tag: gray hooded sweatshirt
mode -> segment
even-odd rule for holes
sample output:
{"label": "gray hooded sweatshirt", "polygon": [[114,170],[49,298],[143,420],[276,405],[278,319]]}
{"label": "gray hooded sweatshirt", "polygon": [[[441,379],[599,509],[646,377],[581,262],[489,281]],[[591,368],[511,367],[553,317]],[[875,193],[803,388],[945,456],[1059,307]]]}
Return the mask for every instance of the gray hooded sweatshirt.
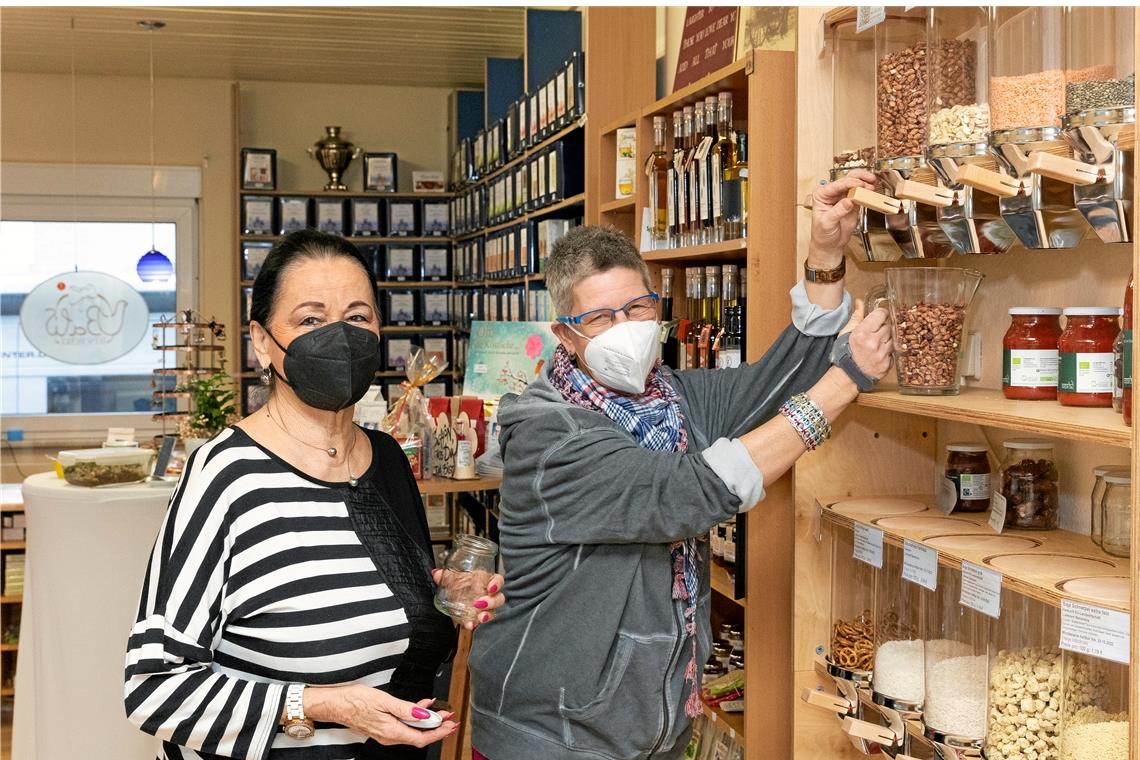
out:
{"label": "gray hooded sweatshirt", "polygon": [[[491,624],[478,628],[471,653],[473,747],[492,760],[670,760],[682,757],[692,726],[682,707],[689,687],[683,676],[692,655],[692,640],[684,631],[684,601],[672,599],[671,542],[706,533],[711,527],[754,506],[764,495],[762,475],[738,438],[774,416],[785,399],[812,386],[829,367],[833,339],[851,315],[849,294],[840,308],[826,312],[810,303],[801,282],[792,290],[793,323],[758,362],[729,370],[662,371],[679,395],[689,442],[687,454],[642,449],[630,434],[602,414],[566,403],[545,372],[520,395],[504,396],[499,409],[503,463],[500,539],[506,577],[507,601]],[[699,542],[702,571],[696,619],[698,681],[711,645],[707,542]]]}

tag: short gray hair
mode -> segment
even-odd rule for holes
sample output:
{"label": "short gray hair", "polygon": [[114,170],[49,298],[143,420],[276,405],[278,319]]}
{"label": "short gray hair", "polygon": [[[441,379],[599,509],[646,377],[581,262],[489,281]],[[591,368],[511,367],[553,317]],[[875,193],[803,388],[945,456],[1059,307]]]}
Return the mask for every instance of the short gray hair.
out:
{"label": "short gray hair", "polygon": [[584,278],[619,267],[631,269],[641,274],[647,290],[652,290],[648,267],[629,238],[613,227],[591,226],[579,226],[572,229],[555,243],[545,267],[545,282],[555,309],[559,315],[568,316],[574,303],[573,289]]}

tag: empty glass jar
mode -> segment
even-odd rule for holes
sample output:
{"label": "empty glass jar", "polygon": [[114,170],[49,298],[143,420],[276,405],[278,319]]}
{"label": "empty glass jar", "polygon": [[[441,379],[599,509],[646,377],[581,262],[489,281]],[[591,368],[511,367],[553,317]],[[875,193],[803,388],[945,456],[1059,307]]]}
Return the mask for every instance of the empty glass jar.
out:
{"label": "empty glass jar", "polygon": [[455,537],[454,544],[443,564],[443,572],[435,599],[435,607],[459,622],[474,620],[478,611],[474,607],[475,600],[487,593],[487,587],[496,569],[497,544],[487,539],[472,535],[464,534]]}
{"label": "empty glass jar", "polygon": [[1101,501],[1103,535],[1101,546],[1109,554],[1119,557],[1129,557],[1131,538],[1131,476],[1127,470],[1117,470],[1104,475],[1104,494]]}
{"label": "empty glass jar", "polygon": [[1102,545],[1103,534],[1102,501],[1105,490],[1104,475],[1120,473],[1128,474],[1130,468],[1126,465],[1099,465],[1092,470],[1095,479],[1090,502],[1090,536],[1097,546]]}

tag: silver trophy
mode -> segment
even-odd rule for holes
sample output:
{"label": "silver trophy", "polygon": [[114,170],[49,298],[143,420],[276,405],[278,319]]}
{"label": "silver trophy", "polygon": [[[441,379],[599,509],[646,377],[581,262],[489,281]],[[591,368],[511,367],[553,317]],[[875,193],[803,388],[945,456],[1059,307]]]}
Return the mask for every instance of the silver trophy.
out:
{"label": "silver trophy", "polygon": [[361,149],[355,147],[352,143],[340,138],[340,126],[325,126],[326,132],[325,136],[308,149],[308,153],[315,158],[329,176],[330,180],[323,189],[327,191],[344,191],[348,189],[341,180],[345,171],[352,160],[360,155]]}

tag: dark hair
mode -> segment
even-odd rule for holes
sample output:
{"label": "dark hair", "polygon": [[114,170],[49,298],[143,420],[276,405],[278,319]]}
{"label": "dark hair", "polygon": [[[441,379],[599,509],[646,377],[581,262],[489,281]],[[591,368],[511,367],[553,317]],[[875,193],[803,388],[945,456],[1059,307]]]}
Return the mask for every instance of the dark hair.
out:
{"label": "dark hair", "polygon": [[[281,277],[291,266],[303,260],[325,258],[343,258],[351,260],[359,265],[371,284],[372,274],[370,266],[356,246],[342,237],[310,229],[291,232],[274,246],[266,258],[253,284],[249,318],[265,327],[275,306]],[[376,300],[375,284],[371,287],[375,306]]]}

